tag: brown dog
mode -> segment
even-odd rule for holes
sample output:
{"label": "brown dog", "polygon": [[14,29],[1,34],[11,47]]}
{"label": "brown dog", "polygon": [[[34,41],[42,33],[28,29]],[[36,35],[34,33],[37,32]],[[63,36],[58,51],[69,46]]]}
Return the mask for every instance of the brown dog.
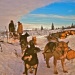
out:
{"label": "brown dog", "polygon": [[[65,62],[66,55],[68,50],[68,43],[63,42],[63,41],[59,42],[56,44],[55,42],[53,42],[53,45],[52,42],[50,42],[46,44],[45,48],[44,48],[45,52],[43,54],[44,55],[44,58],[46,60],[47,67],[50,68],[50,65],[49,65],[49,60],[53,56],[54,57],[54,60],[53,63],[54,63],[54,74],[58,74],[56,66],[57,65],[57,60],[61,60],[61,63],[62,63],[63,72],[67,73],[67,71],[65,67],[64,61]],[[52,44],[52,45],[51,44]],[[51,46],[50,46],[51,45]]]}

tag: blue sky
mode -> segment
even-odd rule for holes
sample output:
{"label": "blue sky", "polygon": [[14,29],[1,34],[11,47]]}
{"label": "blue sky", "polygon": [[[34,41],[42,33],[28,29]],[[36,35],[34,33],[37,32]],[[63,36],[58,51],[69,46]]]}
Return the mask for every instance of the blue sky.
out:
{"label": "blue sky", "polygon": [[68,1],[64,2],[56,2],[43,7],[36,9],[22,17],[21,17],[20,21],[25,24],[29,24],[35,27],[38,27],[40,25],[41,27],[41,25],[48,28],[52,23],[53,22],[55,26],[56,27],[67,26],[72,24],[73,22],[75,25],[75,2],[70,2],[72,1],[66,2]]}

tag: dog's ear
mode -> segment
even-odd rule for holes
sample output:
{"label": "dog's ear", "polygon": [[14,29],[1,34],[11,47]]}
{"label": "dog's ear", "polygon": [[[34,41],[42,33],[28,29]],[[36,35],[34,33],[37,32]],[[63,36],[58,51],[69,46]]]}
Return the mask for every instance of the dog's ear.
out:
{"label": "dog's ear", "polygon": [[30,35],[26,32],[24,35],[25,37],[29,37]]}

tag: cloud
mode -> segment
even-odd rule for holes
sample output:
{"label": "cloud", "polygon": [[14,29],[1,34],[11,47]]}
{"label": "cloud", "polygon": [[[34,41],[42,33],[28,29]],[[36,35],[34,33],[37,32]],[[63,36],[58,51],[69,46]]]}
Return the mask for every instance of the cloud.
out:
{"label": "cloud", "polygon": [[48,14],[29,14],[30,17],[41,18],[52,18],[56,19],[54,18],[60,19],[71,20],[75,21],[75,15],[62,16],[60,15]]}
{"label": "cloud", "polygon": [[72,20],[75,21],[75,15],[64,16],[56,15],[51,15],[51,17],[56,18],[68,20]]}
{"label": "cloud", "polygon": [[75,0],[61,0],[61,2],[75,2]]}
{"label": "cloud", "polygon": [[[25,29],[26,28],[36,28],[37,27],[38,28],[42,26],[47,27],[45,28],[50,28],[52,24],[52,22],[53,22],[56,28],[64,26],[69,26],[72,24],[70,23],[75,23],[75,15],[61,16],[61,15],[47,14],[28,14],[28,15],[22,18],[22,21]],[[24,20],[24,23],[23,21]]]}
{"label": "cloud", "polygon": [[69,13],[73,12],[73,10],[68,10]]}
{"label": "cloud", "polygon": [[59,0],[0,0],[0,28],[3,29],[4,29],[6,25],[7,27],[9,22],[12,18],[15,22],[17,21],[21,18],[20,17],[28,13],[37,8],[39,8],[47,5],[54,2],[61,1]]}

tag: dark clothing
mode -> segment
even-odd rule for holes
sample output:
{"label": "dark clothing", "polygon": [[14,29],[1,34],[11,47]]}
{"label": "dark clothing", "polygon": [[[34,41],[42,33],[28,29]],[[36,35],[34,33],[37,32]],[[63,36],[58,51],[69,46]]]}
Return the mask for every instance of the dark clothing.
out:
{"label": "dark clothing", "polygon": [[15,32],[15,30],[14,23],[12,22],[10,23],[9,24],[9,32]]}

